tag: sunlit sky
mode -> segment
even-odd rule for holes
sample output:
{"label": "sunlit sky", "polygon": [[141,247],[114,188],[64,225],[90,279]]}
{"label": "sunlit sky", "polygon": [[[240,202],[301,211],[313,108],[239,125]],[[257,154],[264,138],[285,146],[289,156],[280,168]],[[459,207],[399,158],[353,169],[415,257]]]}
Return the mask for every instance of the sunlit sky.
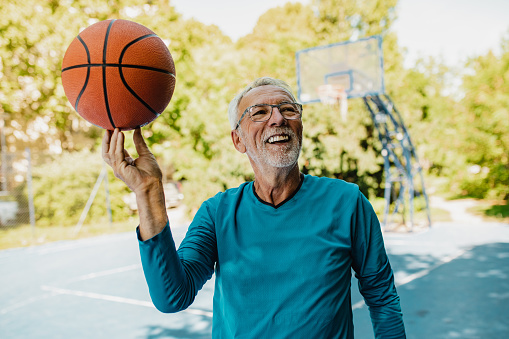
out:
{"label": "sunlit sky", "polygon": [[[398,18],[393,27],[398,36],[399,45],[407,48],[406,65],[412,65],[416,58],[420,57],[433,56],[441,58],[445,63],[451,66],[459,65],[469,57],[485,54],[488,50],[499,51],[501,40],[504,35],[509,37],[509,0],[400,0],[397,8]],[[226,34],[235,40],[251,32],[261,14],[270,8],[283,5],[289,0],[213,0],[172,0],[172,5],[187,18],[193,17],[206,24],[215,24]],[[300,2],[309,3],[311,0],[300,0]]]}

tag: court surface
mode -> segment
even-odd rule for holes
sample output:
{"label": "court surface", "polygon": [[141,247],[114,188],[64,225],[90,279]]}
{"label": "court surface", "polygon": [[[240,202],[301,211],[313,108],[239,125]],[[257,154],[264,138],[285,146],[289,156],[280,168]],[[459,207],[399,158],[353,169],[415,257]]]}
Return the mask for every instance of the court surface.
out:
{"label": "court surface", "polygon": [[[209,338],[211,334],[213,279],[206,284],[191,307],[186,311],[176,314],[162,314],[152,306],[141,268],[136,237],[134,232],[73,241],[60,242],[27,248],[0,251],[0,338]],[[401,301],[408,338],[509,338],[509,224],[485,223],[473,219],[439,224],[428,230],[408,234],[384,233],[386,245],[394,271]],[[356,338],[374,338],[367,308],[362,301],[353,277],[352,301]],[[178,244],[186,232],[187,224],[173,226],[174,236]]]}

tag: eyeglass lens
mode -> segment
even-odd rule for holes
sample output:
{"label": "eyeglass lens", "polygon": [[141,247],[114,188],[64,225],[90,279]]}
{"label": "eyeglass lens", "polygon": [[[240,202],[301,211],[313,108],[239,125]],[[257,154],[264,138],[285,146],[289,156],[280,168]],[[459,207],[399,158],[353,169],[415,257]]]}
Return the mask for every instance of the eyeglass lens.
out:
{"label": "eyeglass lens", "polygon": [[277,105],[255,105],[249,108],[249,114],[250,118],[254,121],[264,121],[269,119],[272,113],[273,107],[278,107],[281,114],[285,119],[296,119],[300,117],[300,109],[298,105],[293,103],[284,103]]}

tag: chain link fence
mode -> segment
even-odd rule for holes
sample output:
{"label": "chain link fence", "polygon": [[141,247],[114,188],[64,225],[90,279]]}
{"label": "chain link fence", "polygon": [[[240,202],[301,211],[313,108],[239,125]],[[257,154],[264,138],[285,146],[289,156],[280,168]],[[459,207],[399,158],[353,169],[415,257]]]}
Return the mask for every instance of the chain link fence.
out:
{"label": "chain link fence", "polygon": [[35,226],[35,216],[33,198],[33,192],[31,176],[32,163],[30,149],[27,148],[25,151],[12,153],[4,150],[1,152],[0,167],[0,227],[4,228],[22,225],[30,225]]}
{"label": "chain link fence", "polygon": [[[40,151],[32,151],[28,148],[20,152],[8,152],[4,147],[0,153],[0,230],[7,230],[22,227],[30,227],[34,230],[55,226],[74,228],[74,233],[78,233],[84,224],[111,224],[130,219],[138,214],[134,195],[121,180],[115,180],[113,173],[105,164],[99,153],[88,151],[67,152],[62,154],[51,154]],[[175,208],[183,203],[183,195],[180,182],[166,179],[164,186],[167,208]]]}
{"label": "chain link fence", "polygon": [[[93,163],[84,159],[83,163],[76,165],[82,170],[79,172],[63,167],[62,156],[47,154],[43,152],[33,152],[28,148],[20,152],[7,152],[5,148],[1,150],[0,163],[0,230],[6,230],[23,226],[39,227],[56,226],[70,226],[75,225],[78,232],[88,215],[96,219],[105,216],[111,225],[112,219],[108,183],[107,169],[100,158]],[[67,164],[74,164],[79,163],[76,158],[67,159]],[[106,192],[99,190],[100,186],[105,188]],[[89,173],[87,177],[83,176],[83,172]],[[95,206],[91,206],[95,199]],[[96,195],[101,195],[97,200]],[[62,204],[69,201],[68,205]]]}
{"label": "chain link fence", "polygon": [[[66,232],[62,229],[67,228],[73,237],[82,230],[82,226],[95,227],[94,232],[107,227],[111,230],[114,221],[118,224],[137,216],[137,210],[132,207],[131,192],[123,182],[115,179],[112,171],[106,166],[99,153],[88,151],[65,152],[61,154],[56,154],[38,150],[32,152],[28,147],[24,151],[10,152],[6,148],[0,148],[0,237],[6,236],[8,231],[20,230],[15,236],[27,237],[31,228],[33,237],[44,238],[50,232]],[[53,231],[48,230],[55,227]]]}

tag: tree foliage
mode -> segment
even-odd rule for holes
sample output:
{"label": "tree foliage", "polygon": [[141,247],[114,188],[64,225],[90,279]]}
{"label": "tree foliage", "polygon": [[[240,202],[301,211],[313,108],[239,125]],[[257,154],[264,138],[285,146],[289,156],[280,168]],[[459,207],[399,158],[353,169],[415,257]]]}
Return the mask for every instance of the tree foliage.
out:
{"label": "tree foliage", "polygon": [[[38,226],[53,226],[58,225],[69,226],[76,225],[92,192],[92,188],[99,177],[102,167],[102,159],[98,154],[85,150],[80,151],[65,152],[58,156],[35,167],[33,172],[35,216]],[[131,215],[131,211],[124,202],[124,198],[130,190],[109,171],[108,176],[108,184],[113,220],[122,220]],[[86,222],[93,220],[107,222],[105,182],[102,182],[102,186],[98,190],[87,216]]]}
{"label": "tree foliage", "polygon": [[456,182],[463,191],[470,195],[480,198],[485,197],[509,200],[509,38],[502,42],[502,52],[500,56],[495,56],[492,52],[471,60],[469,64],[473,73],[464,77],[464,84],[465,96],[461,103],[461,108],[457,117],[457,129],[463,131],[462,138],[458,141],[456,151],[462,153],[464,157],[464,162],[470,171],[461,171],[460,176]]}
{"label": "tree foliage", "polygon": [[[386,89],[404,118],[425,169],[432,174],[448,177],[451,191],[482,197],[508,198],[508,122],[509,44],[505,40],[503,56],[498,57],[492,54],[473,59],[469,65],[473,73],[464,79],[465,98],[459,102],[446,94],[448,69],[436,60],[421,60],[411,69],[403,69],[403,55],[391,27],[396,17],[396,0],[313,0],[310,5],[291,3],[271,9],[260,17],[254,31],[234,43],[215,26],[184,19],[167,1],[161,0],[60,0],[10,0],[0,2],[0,59],[0,113],[6,121],[5,133],[11,151],[29,146],[34,149],[66,154],[61,162],[77,162],[65,175],[50,166],[44,171],[59,173],[54,179],[38,177],[41,189],[36,198],[43,213],[53,213],[52,204],[82,181],[76,178],[98,175],[100,168],[85,176],[79,167],[79,156],[92,164],[91,156],[101,159],[97,152],[103,132],[78,116],[66,99],[60,80],[61,61],[68,45],[81,30],[98,21],[113,18],[133,20],[150,28],[167,43],[176,63],[177,81],[174,96],[166,111],[142,131],[158,159],[167,179],[183,180],[187,206],[194,208],[217,192],[254,178],[246,157],[233,150],[227,114],[228,102],[241,88],[259,76],[271,76],[283,79],[296,89],[295,54],[298,50],[378,34],[382,34]],[[361,100],[355,99],[349,103],[348,121],[341,121],[338,110],[318,104],[304,106],[304,140],[300,166],[304,172],[356,182],[371,197],[382,194],[383,162],[372,122]],[[81,191],[79,200],[65,206],[69,220],[73,220],[89,194]],[[126,213],[120,203],[115,207],[117,217]],[[473,175],[467,170],[480,167],[479,173]],[[128,132],[127,147],[134,151]],[[45,215],[39,218],[56,218],[56,214]],[[60,176],[61,182],[51,181]]]}

